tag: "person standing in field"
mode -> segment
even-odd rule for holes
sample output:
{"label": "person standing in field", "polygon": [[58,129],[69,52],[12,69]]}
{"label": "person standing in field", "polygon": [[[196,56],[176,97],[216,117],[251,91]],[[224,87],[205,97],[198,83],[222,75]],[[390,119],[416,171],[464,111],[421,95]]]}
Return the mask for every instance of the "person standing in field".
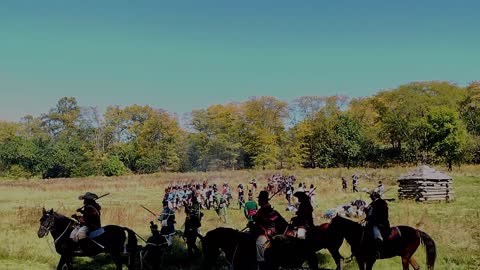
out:
{"label": "person standing in field", "polygon": [[239,184],[238,187],[238,199],[239,209],[241,209],[245,202],[244,199],[244,189],[242,184]]}
{"label": "person standing in field", "polygon": [[186,205],[185,210],[186,215],[184,235],[185,235],[187,246],[187,250],[189,257],[194,255],[199,254],[199,250],[196,244],[196,238],[200,235],[201,219],[203,217],[203,213],[201,211],[201,204],[197,201],[197,197],[193,195],[192,200],[190,205]]}
{"label": "person standing in field", "polygon": [[379,181],[378,184],[377,188],[374,190],[379,194],[380,194],[381,197],[385,191],[385,189],[382,183],[382,181]]}
{"label": "person standing in field", "polygon": [[158,219],[161,223],[161,229],[160,234],[164,236],[166,238],[168,247],[172,246],[173,242],[172,238],[175,233],[174,223],[175,224],[176,223],[175,218],[175,214],[174,210],[170,209],[169,206],[168,201],[164,200],[162,203],[163,205],[163,209],[158,218]]}
{"label": "person standing in field", "polygon": [[352,177],[352,191],[355,192],[353,193],[358,192],[358,176],[355,174],[353,174]]}
{"label": "person standing in field", "polygon": [[258,208],[258,207],[257,203],[253,200],[253,196],[249,195],[248,200],[245,204],[244,207],[244,214],[249,224],[254,221],[254,218],[257,212]]}
{"label": "person standing in field", "polygon": [[347,192],[347,179],[346,181],[345,177],[340,178],[342,179],[342,190],[343,192]]}
{"label": "person standing in field", "polygon": [[311,184],[310,187],[308,195],[310,200],[311,205],[314,207],[316,207],[317,206],[315,194],[315,188],[313,184]]}

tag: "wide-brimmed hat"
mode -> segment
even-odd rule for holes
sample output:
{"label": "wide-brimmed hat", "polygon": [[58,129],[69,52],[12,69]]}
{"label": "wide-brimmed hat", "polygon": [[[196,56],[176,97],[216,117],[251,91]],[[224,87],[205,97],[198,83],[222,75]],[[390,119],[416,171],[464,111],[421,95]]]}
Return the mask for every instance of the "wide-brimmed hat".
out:
{"label": "wide-brimmed hat", "polygon": [[98,199],[98,196],[95,194],[90,192],[86,192],[84,195],[80,195],[79,198],[79,200],[86,200],[91,199],[89,200],[94,200]]}
{"label": "wide-brimmed hat", "polygon": [[257,197],[259,200],[267,200],[268,202],[269,198],[269,194],[268,191],[262,191],[258,194],[260,195]]}

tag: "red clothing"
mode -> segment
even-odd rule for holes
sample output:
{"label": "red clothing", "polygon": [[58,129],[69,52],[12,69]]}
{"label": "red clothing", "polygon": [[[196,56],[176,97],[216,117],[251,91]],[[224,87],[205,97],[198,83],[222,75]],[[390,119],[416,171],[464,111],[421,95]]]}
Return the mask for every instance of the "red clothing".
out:
{"label": "red clothing", "polygon": [[276,211],[272,208],[270,204],[266,204],[259,209],[256,214],[254,218],[255,224],[260,228],[258,234],[265,234],[270,237],[271,237],[277,234],[282,234],[285,230],[288,225],[287,221]]}

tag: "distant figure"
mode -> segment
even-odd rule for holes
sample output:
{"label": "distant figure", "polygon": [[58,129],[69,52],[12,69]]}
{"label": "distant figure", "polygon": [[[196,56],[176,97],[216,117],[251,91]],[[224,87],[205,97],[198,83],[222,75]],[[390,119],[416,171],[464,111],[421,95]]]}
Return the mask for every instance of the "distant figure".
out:
{"label": "distant figure", "polygon": [[315,207],[317,206],[315,194],[315,189],[313,184],[311,184],[310,187],[308,195],[310,197],[310,201],[312,206]]}
{"label": "distant figure", "polygon": [[254,218],[257,212],[258,208],[258,207],[257,203],[253,200],[253,196],[249,195],[251,196],[248,196],[248,201],[245,203],[244,208],[244,214],[246,218],[249,223],[254,221]]}
{"label": "distant figure", "polygon": [[175,233],[174,223],[175,224],[176,223],[175,218],[175,214],[174,210],[170,209],[167,201],[165,199],[163,202],[163,210],[160,214],[159,218],[158,219],[161,223],[162,228],[161,229],[160,234],[164,236],[167,241],[168,248],[169,247],[171,247],[173,243],[172,238],[172,237]]}
{"label": "distant figure", "polygon": [[243,205],[244,207],[245,202],[244,197],[244,189],[242,184],[239,184],[238,187],[238,199],[239,209],[241,209]]}
{"label": "distant figure", "polygon": [[256,193],[257,187],[256,179],[254,179],[251,181],[253,193]]}
{"label": "distant figure", "polygon": [[381,180],[380,182],[379,180],[377,188],[375,190],[381,197],[385,191],[384,187]]}
{"label": "distant figure", "polygon": [[340,178],[342,179],[342,191],[345,192],[347,191],[347,182],[345,178],[345,177]]}
{"label": "distant figure", "polygon": [[354,193],[359,191],[358,188],[358,176],[355,174],[353,174],[352,177],[352,190]]}
{"label": "distant figure", "polygon": [[288,203],[287,206],[287,208],[289,211],[292,206],[292,197],[294,189],[293,184],[289,183],[286,187],[286,199]]}
{"label": "distant figure", "polygon": [[297,192],[305,192],[305,190],[302,183],[299,183]]}

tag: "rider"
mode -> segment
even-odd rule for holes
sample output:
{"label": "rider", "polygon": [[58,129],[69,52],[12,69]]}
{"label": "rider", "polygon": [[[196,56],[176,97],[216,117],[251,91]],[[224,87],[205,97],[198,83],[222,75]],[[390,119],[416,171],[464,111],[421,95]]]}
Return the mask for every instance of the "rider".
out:
{"label": "rider", "polygon": [[79,195],[79,200],[83,200],[84,206],[76,210],[83,215],[79,217],[75,213],[72,217],[78,220],[79,224],[71,233],[70,238],[75,242],[81,242],[82,240],[87,238],[89,232],[93,231],[101,227],[101,223],[100,219],[101,215],[101,206],[95,200],[99,198],[96,194],[87,192],[83,195]]}
{"label": "rider", "polygon": [[388,206],[385,200],[381,199],[381,194],[375,191],[370,193],[370,197],[372,201],[366,210],[366,223],[367,227],[373,232],[373,236],[375,241],[375,245],[377,253],[379,252],[384,240],[388,235],[390,231],[390,224],[388,218]]}
{"label": "rider", "polygon": [[308,195],[304,192],[296,191],[294,197],[298,198],[299,204],[298,209],[295,216],[292,220],[294,224],[294,226],[298,227],[297,233],[297,237],[301,239],[306,239],[306,233],[308,229],[314,227],[313,220],[313,208],[309,199]]}
{"label": "rider", "polygon": [[162,228],[161,229],[160,234],[164,236],[166,238],[168,247],[171,247],[173,243],[172,238],[172,237],[175,233],[175,227],[174,229],[175,219],[175,212],[171,209],[170,209],[168,204],[169,204],[167,200],[165,200],[161,203],[163,203],[163,210],[160,214],[158,219],[161,223]]}
{"label": "rider", "polygon": [[256,245],[257,249],[257,261],[259,265],[260,269],[265,268],[265,261],[264,257],[265,245],[271,237],[272,237],[276,234],[281,234],[288,224],[284,218],[276,211],[272,207],[269,203],[269,196],[268,191],[260,191],[258,198],[258,204],[260,208],[257,212],[254,218],[255,224]]}

